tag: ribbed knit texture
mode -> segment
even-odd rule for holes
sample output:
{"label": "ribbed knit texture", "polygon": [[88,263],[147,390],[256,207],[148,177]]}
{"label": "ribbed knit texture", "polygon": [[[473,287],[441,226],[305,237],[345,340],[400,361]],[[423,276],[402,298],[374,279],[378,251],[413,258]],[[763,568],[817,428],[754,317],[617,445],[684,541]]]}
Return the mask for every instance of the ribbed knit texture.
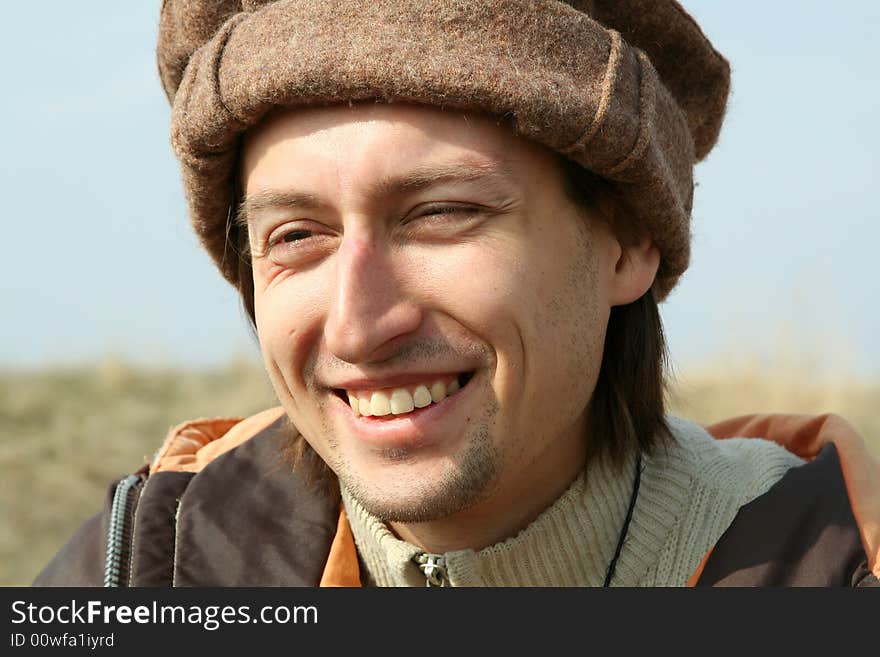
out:
{"label": "ribbed knit texture", "polygon": [[[645,459],[638,499],[612,586],[684,586],[709,548],[713,546],[731,523],[740,507],[767,491],[790,468],[803,461],[774,443],[755,438],[715,440],[701,426],[670,416],[675,443]],[[603,463],[594,463],[571,484],[564,494],[518,535],[479,551],[461,550],[445,554],[450,583],[454,586],[601,586],[623,525],[633,486],[635,460],[634,456],[619,475]],[[424,586],[426,580],[412,558],[421,550],[397,538],[343,489],[343,498],[359,552],[366,569],[364,581],[379,586]]]}

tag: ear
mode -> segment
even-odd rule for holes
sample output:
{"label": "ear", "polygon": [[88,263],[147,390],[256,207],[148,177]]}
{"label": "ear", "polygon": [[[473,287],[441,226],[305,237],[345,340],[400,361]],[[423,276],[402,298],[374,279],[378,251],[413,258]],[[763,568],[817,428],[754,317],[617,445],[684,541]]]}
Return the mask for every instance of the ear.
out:
{"label": "ear", "polygon": [[659,249],[650,238],[644,238],[629,246],[620,246],[615,250],[617,258],[612,272],[609,289],[609,301],[612,306],[626,305],[635,301],[644,295],[650,288],[654,282],[659,265],[660,257]]}

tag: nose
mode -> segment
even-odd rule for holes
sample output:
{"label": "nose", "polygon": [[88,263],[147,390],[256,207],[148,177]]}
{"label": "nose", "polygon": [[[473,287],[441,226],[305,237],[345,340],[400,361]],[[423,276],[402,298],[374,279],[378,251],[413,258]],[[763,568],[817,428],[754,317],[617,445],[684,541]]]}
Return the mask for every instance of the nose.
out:
{"label": "nose", "polygon": [[399,258],[395,258],[390,246],[367,237],[346,236],[336,253],[337,263],[332,299],[324,327],[324,336],[328,348],[337,358],[350,363],[380,362],[391,356],[395,339],[417,330],[422,320],[420,307],[405,292],[405,273]]}

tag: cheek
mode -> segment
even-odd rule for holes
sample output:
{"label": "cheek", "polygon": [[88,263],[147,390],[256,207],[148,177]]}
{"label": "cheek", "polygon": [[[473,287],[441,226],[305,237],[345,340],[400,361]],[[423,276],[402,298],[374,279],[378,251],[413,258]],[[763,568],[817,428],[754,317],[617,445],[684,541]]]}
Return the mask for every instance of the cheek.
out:
{"label": "cheek", "polygon": [[606,302],[598,264],[591,250],[588,246],[584,251],[573,252],[558,260],[559,268],[554,271],[546,289],[556,292],[542,295],[544,302],[536,305],[535,327],[544,350],[542,371],[546,374],[544,384],[553,388],[555,394],[575,400],[578,407],[584,406],[592,393],[601,363],[605,334],[610,310]]}
{"label": "cheek", "polygon": [[422,261],[431,263],[422,279],[427,282],[422,291],[422,298],[441,312],[448,315],[497,351],[515,337],[508,334],[512,331],[525,280],[525,266],[523,262],[521,246],[502,236],[452,248],[440,258],[431,258],[427,253]]}
{"label": "cheek", "polygon": [[330,456],[322,438],[326,433],[321,409],[313,403],[314,399],[307,387],[308,378],[306,372],[310,362],[315,336],[320,334],[320,321],[319,296],[316,285],[309,286],[303,281],[290,279],[261,291],[258,287],[255,293],[255,316],[259,342],[266,370],[279,401],[300,433],[309,437],[310,444],[326,461]]}
{"label": "cheek", "polygon": [[308,355],[309,343],[319,331],[320,311],[318,305],[320,295],[305,277],[299,280],[289,279],[264,289],[256,286],[254,302],[257,332],[261,350],[266,367],[278,394],[282,401],[296,389],[304,385],[302,374]]}
{"label": "cheek", "polygon": [[600,366],[609,311],[602,274],[601,256],[588,231],[572,227],[568,230],[547,230],[536,232],[517,255],[513,276],[507,281],[509,318],[517,339],[509,352],[514,355],[519,351],[520,371],[511,366],[512,386],[526,400],[535,400],[527,405],[535,411],[528,420],[532,426],[548,428],[571,424],[582,414],[594,389]]}

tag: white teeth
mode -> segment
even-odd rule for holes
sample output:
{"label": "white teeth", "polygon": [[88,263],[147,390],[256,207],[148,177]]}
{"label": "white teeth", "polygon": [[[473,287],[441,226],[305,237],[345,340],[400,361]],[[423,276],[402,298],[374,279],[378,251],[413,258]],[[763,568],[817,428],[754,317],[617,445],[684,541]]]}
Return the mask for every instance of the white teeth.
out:
{"label": "white teeth", "polygon": [[373,393],[370,399],[370,406],[371,414],[375,416],[382,416],[390,414],[391,412],[390,400],[386,394],[377,391]]}
{"label": "white teeth", "polygon": [[429,387],[425,384],[420,384],[412,390],[405,388],[394,388],[389,395],[387,391],[380,391],[359,393],[367,396],[358,396],[348,392],[348,401],[354,413],[363,416],[383,416],[391,414],[396,415],[410,413],[416,408],[423,408],[428,406],[432,403],[438,403],[447,397],[457,392],[461,388],[456,378],[448,383],[444,381],[436,381]]}
{"label": "white teeth", "polygon": [[407,389],[398,388],[393,390],[390,401],[390,409],[392,414],[399,414],[411,412],[414,408],[414,401],[412,396]]}
{"label": "white teeth", "polygon": [[371,411],[370,400],[368,399],[362,398],[358,400],[358,407],[352,406],[353,410],[363,416],[368,416],[372,415]]}
{"label": "white teeth", "polygon": [[437,403],[438,402],[443,400],[446,396],[446,387],[445,382],[439,381],[431,385],[430,392],[433,402]]}
{"label": "white teeth", "polygon": [[413,394],[413,402],[415,407],[422,408],[427,406],[432,403],[432,397],[426,386],[420,385],[415,390]]}

